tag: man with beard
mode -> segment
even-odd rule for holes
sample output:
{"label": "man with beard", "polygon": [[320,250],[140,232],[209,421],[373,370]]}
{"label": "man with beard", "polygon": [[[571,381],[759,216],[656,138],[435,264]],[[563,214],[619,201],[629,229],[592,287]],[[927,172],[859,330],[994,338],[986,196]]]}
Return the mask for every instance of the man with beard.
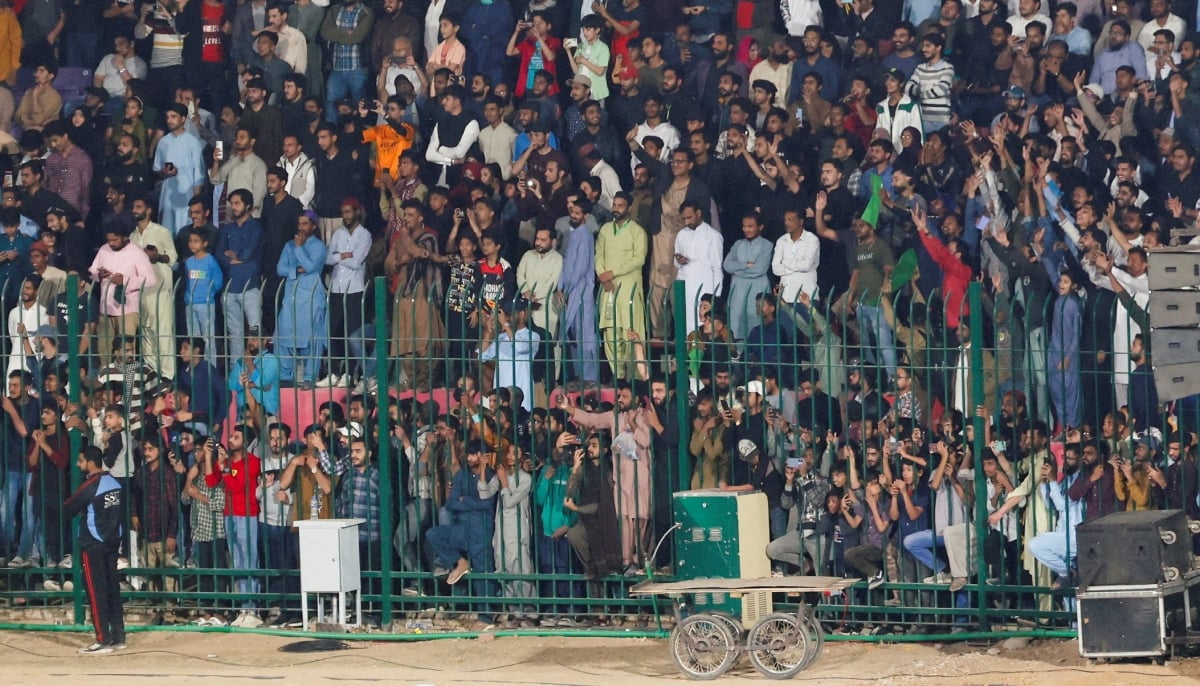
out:
{"label": "man with beard", "polygon": [[632,197],[623,191],[613,196],[613,220],[602,226],[596,240],[595,271],[601,286],[599,327],[604,339],[606,355],[614,378],[632,378],[635,366],[626,334],[633,330],[639,339],[645,339],[645,300],[642,290],[642,273],[647,253],[647,236],[644,228],[631,217]]}
{"label": "man with beard", "polygon": [[[924,60],[911,74],[905,90],[921,104],[925,135],[949,125],[951,115],[951,89],[955,79],[955,66],[942,56],[946,41],[940,34],[931,33],[922,38],[921,51]],[[949,0],[946,5],[952,4],[958,0]]]}
{"label": "man with beard", "polygon": [[[1029,540],[1027,548],[1030,554],[1049,569],[1056,577],[1051,587],[1060,588],[1071,585],[1072,570],[1076,549],[1075,527],[1083,521],[1100,516],[1100,512],[1086,514],[1085,499],[1090,501],[1093,493],[1098,494],[1106,481],[1112,507],[1108,511],[1116,511],[1113,470],[1101,456],[1102,443],[1090,439],[1085,443],[1070,443],[1065,446],[1063,466],[1064,475],[1061,480],[1057,480],[1054,460],[1048,460],[1040,468],[1038,474],[1038,489],[1044,499],[1050,502],[1058,515],[1054,530],[1036,536]],[[1003,508],[992,515],[1002,512]]]}
{"label": "man with beard", "polygon": [[[390,96],[385,104],[379,106],[375,112],[382,121],[379,125],[365,129],[362,133],[363,144],[375,144],[375,170],[374,187],[381,188],[381,180],[384,175],[395,177],[399,176],[399,161],[403,153],[412,148],[416,141],[417,132],[413,126],[402,121],[403,114],[406,104],[401,96]],[[381,194],[380,212],[385,217],[389,209],[385,194]],[[365,117],[367,113],[365,106],[359,106],[360,117]]]}
{"label": "man with beard", "polygon": [[615,73],[615,77],[620,87],[619,92],[612,98],[609,108],[613,124],[618,131],[626,131],[638,124],[644,118],[645,93],[642,92],[639,81],[637,68],[633,64],[628,64]]}
{"label": "man with beard", "polygon": [[282,88],[282,98],[278,108],[280,113],[281,131],[283,136],[291,135],[298,136],[303,135],[307,129],[311,118],[305,107],[305,101],[307,86],[307,79],[300,73],[291,73],[284,78]]}
{"label": "man with beard", "polygon": [[105,185],[120,184],[127,188],[143,188],[152,186],[150,170],[146,164],[138,161],[140,146],[138,139],[130,134],[124,133],[119,138],[114,153],[106,160],[103,178]]}
{"label": "man with beard", "polygon": [[420,54],[422,39],[422,28],[419,22],[410,14],[404,10],[404,0],[384,0],[381,11],[376,14],[371,33],[369,58],[371,66],[379,66],[390,57],[395,55],[394,49],[397,39],[405,39],[410,55]]}
{"label": "man with beard", "polygon": [[[438,255],[438,235],[425,222],[425,208],[419,200],[407,199],[397,209],[402,217],[400,226],[396,228],[385,264],[385,270],[392,278],[392,289],[394,293],[391,356],[399,358],[408,383],[419,390],[430,386],[432,375],[444,351],[445,329],[438,305],[439,271],[432,259]],[[369,378],[361,382],[364,390],[374,391],[374,380]],[[372,377],[373,366],[368,359],[363,376]]]}
{"label": "man with beard", "polygon": [[892,52],[881,60],[881,65],[885,73],[893,69],[899,69],[904,75],[911,75],[922,61],[922,57],[914,48],[914,40],[915,28],[910,22],[902,22],[893,28],[891,40],[893,45]]}
{"label": "man with beard", "polygon": [[[550,226],[567,213],[567,198],[572,191],[567,184],[569,174],[566,162],[555,159],[548,159],[542,175],[544,179],[529,178],[527,182],[519,186],[518,191],[517,205],[524,219],[532,219],[537,226]],[[524,233],[519,238],[527,241],[530,237]],[[565,246],[559,249],[565,253]]]}
{"label": "man with beard", "polygon": [[612,438],[612,455],[614,462],[613,501],[621,523],[620,532],[625,575],[635,575],[640,573],[648,555],[653,552],[653,542],[650,538],[650,521],[653,514],[651,507],[652,429],[661,434],[664,429],[655,411],[644,406],[634,394],[630,382],[622,379],[616,381],[617,392],[614,410],[610,413],[592,413],[578,409],[563,393],[558,396],[558,408],[565,412],[575,424],[583,428],[609,431]]}
{"label": "man with beard", "polygon": [[320,152],[315,158],[316,174],[316,190],[313,207],[320,219],[320,239],[328,245],[334,233],[342,225],[341,204],[345,198],[358,196],[364,186],[361,176],[363,164],[353,146],[340,146],[338,128],[327,122],[318,126],[317,141]]}
{"label": "man with beard", "polygon": [[39,327],[48,320],[48,311],[37,301],[37,293],[42,283],[41,276],[29,275],[22,280],[19,290],[19,302],[7,313],[7,326],[10,337],[11,345],[6,374],[17,372],[32,372],[27,362],[34,357],[30,350],[25,349],[26,342],[32,350],[36,350],[37,342],[36,333]]}
{"label": "man with beard", "polygon": [[[248,128],[254,141],[253,149],[255,154],[264,160],[273,160],[279,157],[282,147],[282,123],[279,111],[274,107],[268,104],[267,99],[271,91],[266,82],[261,79],[250,79],[245,88],[246,106],[239,120],[239,126]],[[281,84],[278,89],[282,90]]]}
{"label": "man with beard", "polygon": [[152,286],[143,287],[141,295],[140,348],[147,364],[153,368],[161,379],[174,379],[176,358],[173,332],[175,320],[174,296],[172,279],[174,266],[178,261],[178,254],[170,232],[162,225],[152,221],[153,209],[145,197],[137,197],[132,201],[130,209],[136,224],[130,240],[145,252],[153,267],[157,282]]}
{"label": "man with beard", "polygon": [[227,285],[223,298],[225,330],[229,337],[228,355],[237,360],[243,353],[245,324],[257,332],[261,324],[262,299],[260,289],[262,230],[259,220],[251,217],[251,209],[254,205],[254,196],[244,188],[232,192],[228,197],[229,222],[222,225],[217,239],[214,255],[224,270]]}
{"label": "man with beard", "polygon": [[588,100],[580,105],[584,128],[570,141],[571,150],[576,163],[576,168],[582,178],[596,174],[592,170],[595,165],[587,163],[585,149],[590,144],[602,160],[614,169],[623,179],[628,177],[628,149],[623,145],[619,136],[611,125],[606,125],[604,118],[604,108],[596,100]]}
{"label": "man with beard", "polygon": [[[813,25],[806,27],[802,39],[803,53],[792,66],[788,88],[781,88],[779,102],[788,103],[798,99],[803,89],[804,78],[809,74],[814,73],[820,76],[824,91],[832,100],[840,93],[839,68],[837,64],[821,54],[822,27]],[[871,16],[883,16],[876,12],[871,11]],[[871,0],[865,0],[864,5],[868,4]],[[816,121],[818,126],[823,121]]]}
{"label": "man with beard", "polygon": [[100,290],[100,314],[97,339],[102,364],[106,364],[113,359],[113,339],[119,336],[130,340],[136,335],[139,321],[140,301],[143,288],[153,288],[157,283],[157,276],[146,254],[140,247],[131,244],[128,229],[119,225],[111,225],[105,228],[106,244],[100,248],[89,269],[93,282],[98,282]]}
{"label": "man with beard", "polygon": [[200,194],[205,183],[204,144],[196,137],[186,132],[187,112],[185,106],[175,104],[168,106],[165,117],[167,133],[158,141],[152,168],[163,180],[158,204],[163,225],[175,234],[188,225],[188,201],[194,196]]}
{"label": "man with beard", "polygon": [[[563,257],[554,247],[554,230],[548,227],[540,227],[535,230],[533,249],[526,251],[521,258],[516,271],[516,282],[524,287],[523,297],[530,302],[535,310],[531,316],[532,322],[539,328],[552,334],[558,332],[559,309],[552,299],[563,272]],[[555,346],[556,367],[561,360],[561,349]],[[557,378],[557,368],[551,376]]]}
{"label": "man with beard", "polygon": [[818,294],[834,303],[847,288],[851,272],[855,266],[853,259],[855,244],[853,232],[843,227],[849,226],[854,212],[855,202],[853,195],[843,184],[843,173],[840,165],[832,158],[822,163],[820,169],[820,182],[822,190],[816,196],[812,213],[813,231],[821,241],[820,248],[821,259],[817,266]]}
{"label": "man with beard", "polygon": [[[263,199],[267,196],[266,181],[267,167],[263,159],[254,152],[255,140],[249,127],[239,125],[233,144],[233,154],[227,161],[223,154],[214,153],[212,165],[209,172],[210,179],[214,185],[223,184],[227,194],[240,189],[248,190],[255,199]],[[257,218],[261,216],[261,205],[256,205],[252,210],[252,215]]]}
{"label": "man with beard", "polygon": [[20,200],[19,207],[22,213],[39,223],[39,227],[46,228],[45,219],[47,211],[55,207],[67,209],[67,202],[60,196],[44,186],[45,172],[44,164],[41,160],[35,159],[23,163],[19,169]]}
{"label": "man with beard", "polygon": [[669,65],[663,69],[663,78],[661,86],[663,115],[668,122],[679,132],[688,131],[687,123],[691,120],[703,121],[704,119],[699,106],[693,98],[691,94],[683,90],[684,76],[682,67]]}
{"label": "man with beard", "polygon": [[584,198],[567,205],[567,219],[571,230],[569,240],[565,242],[563,266],[556,293],[555,305],[563,310],[557,337],[562,346],[569,345],[574,367],[573,378],[588,382],[597,382],[599,378],[599,366],[594,293],[596,279],[594,234],[589,226],[591,203]]}
{"label": "man with beard", "polygon": [[[293,238],[299,217],[304,209],[299,200],[289,194],[286,189],[289,182],[289,173],[280,167],[270,167],[266,174],[266,197],[263,202],[261,219],[263,227],[262,260],[263,265],[278,265],[285,245]],[[269,335],[275,334],[275,306],[279,289],[284,280],[277,274],[277,270],[268,268],[264,274],[263,299],[268,305],[263,311],[263,329]],[[295,141],[294,137],[287,137],[291,141]]]}
{"label": "man with beard", "polygon": [[271,0],[266,9],[266,24],[263,29],[250,33],[260,35],[264,33],[272,33],[276,36],[277,42],[274,51],[278,58],[290,67],[291,73],[303,74],[307,71],[308,55],[307,40],[302,31],[288,24],[289,10],[290,4],[276,0]]}
{"label": "man with beard", "polygon": [[350,197],[341,202],[342,227],[335,231],[329,243],[326,264],[332,267],[329,289],[331,302],[329,310],[329,328],[331,356],[329,374],[315,384],[317,388],[337,388],[350,383],[355,372],[354,366],[348,359],[350,339],[358,336],[364,322],[366,262],[372,243],[371,233],[362,224],[364,208],[356,198]]}
{"label": "man with beard", "polygon": [[722,260],[724,241],[721,234],[704,220],[703,209],[700,205],[690,200],[685,200],[680,206],[680,215],[684,225],[675,237],[674,258],[679,280],[685,282],[687,315],[686,330],[690,332],[696,329],[700,299],[704,294],[721,295],[723,287]]}
{"label": "man with beard", "polygon": [[[793,74],[793,67],[790,63],[787,43],[780,37],[774,41],[771,45],[765,59],[757,64],[751,71],[748,78],[751,83],[760,80],[766,80],[773,84],[779,101],[788,103],[788,93]],[[810,70],[804,70],[806,74]]]}

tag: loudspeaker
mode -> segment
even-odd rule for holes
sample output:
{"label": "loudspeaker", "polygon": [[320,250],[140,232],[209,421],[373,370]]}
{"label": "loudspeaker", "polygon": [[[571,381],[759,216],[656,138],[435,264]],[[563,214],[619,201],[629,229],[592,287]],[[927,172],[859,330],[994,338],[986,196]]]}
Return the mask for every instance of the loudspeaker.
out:
{"label": "loudspeaker", "polygon": [[1200,250],[1193,246],[1157,249],[1149,253],[1148,268],[1147,274],[1150,290],[1155,291],[1170,289],[1189,288],[1200,285]]}
{"label": "loudspeaker", "polygon": [[1079,587],[1153,584],[1175,581],[1189,571],[1192,563],[1191,540],[1187,517],[1183,510],[1117,512],[1078,525],[1076,529],[1079,578]]}

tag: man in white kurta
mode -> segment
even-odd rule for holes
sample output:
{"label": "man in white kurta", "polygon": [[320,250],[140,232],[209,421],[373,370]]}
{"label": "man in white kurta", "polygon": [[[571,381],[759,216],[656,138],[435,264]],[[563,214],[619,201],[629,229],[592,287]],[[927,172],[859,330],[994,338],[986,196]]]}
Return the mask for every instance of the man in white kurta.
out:
{"label": "man in white kurta", "polygon": [[176,359],[173,333],[175,320],[173,281],[173,270],[178,261],[178,254],[170,231],[164,226],[151,220],[154,214],[143,198],[133,200],[130,210],[137,223],[129,241],[145,251],[152,265],[157,281],[154,286],[143,288],[141,295],[139,334],[143,359],[161,378],[175,379]]}
{"label": "man in white kurta", "polygon": [[795,211],[787,211],[784,217],[784,224],[788,232],[776,240],[771,271],[780,278],[781,294],[782,301],[790,303],[795,302],[801,290],[814,299],[819,299],[817,272],[820,259],[820,241],[814,233],[804,230],[802,217]]}
{"label": "man in white kurta", "polygon": [[685,282],[687,317],[687,332],[697,329],[697,314],[700,298],[707,293],[717,297],[722,292],[723,274],[722,270],[723,252],[723,236],[704,220],[701,209],[689,201],[680,208],[684,226],[675,238],[675,262],[678,272],[678,279]]}

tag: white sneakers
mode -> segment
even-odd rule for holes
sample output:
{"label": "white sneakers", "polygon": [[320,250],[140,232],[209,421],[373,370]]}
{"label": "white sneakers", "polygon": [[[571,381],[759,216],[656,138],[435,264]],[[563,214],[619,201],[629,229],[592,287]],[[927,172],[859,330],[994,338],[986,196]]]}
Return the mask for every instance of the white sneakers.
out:
{"label": "white sneakers", "polygon": [[263,626],[263,622],[256,612],[242,611],[237,618],[230,623],[230,626],[242,628],[258,628]]}
{"label": "white sneakers", "polygon": [[346,385],[349,379],[349,375],[341,375],[334,373],[332,373],[327,376],[319,380],[315,384],[315,388],[331,388],[340,387]]}

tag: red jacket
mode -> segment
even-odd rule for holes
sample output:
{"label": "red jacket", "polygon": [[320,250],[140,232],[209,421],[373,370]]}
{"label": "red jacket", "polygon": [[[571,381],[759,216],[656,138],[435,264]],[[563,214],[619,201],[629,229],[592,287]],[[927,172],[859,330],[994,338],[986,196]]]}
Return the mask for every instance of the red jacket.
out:
{"label": "red jacket", "polygon": [[224,512],[225,516],[257,517],[259,513],[259,504],[256,494],[256,490],[261,472],[261,462],[255,455],[246,453],[243,460],[227,462],[228,472],[223,473],[215,471],[205,476],[206,485],[211,488],[222,482],[227,494]]}
{"label": "red jacket", "polygon": [[943,243],[931,234],[922,232],[920,236],[925,248],[943,272],[942,295],[945,307],[945,320],[948,328],[956,329],[962,317],[969,314],[965,296],[972,277],[970,267],[953,255]]}

